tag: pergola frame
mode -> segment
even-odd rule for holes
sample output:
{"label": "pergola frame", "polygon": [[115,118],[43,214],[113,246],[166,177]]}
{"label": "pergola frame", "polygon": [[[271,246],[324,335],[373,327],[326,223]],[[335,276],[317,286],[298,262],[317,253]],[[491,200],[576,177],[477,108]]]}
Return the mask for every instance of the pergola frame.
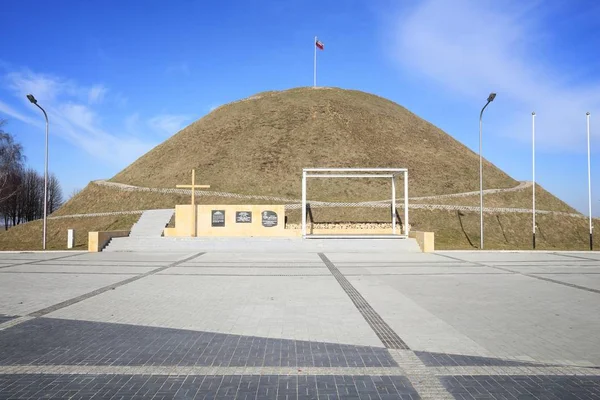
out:
{"label": "pergola frame", "polygon": [[[306,222],[307,214],[307,178],[384,178],[391,179],[392,198],[391,201],[392,211],[391,215],[392,221],[392,236],[400,238],[405,238],[409,236],[408,211],[408,170],[405,168],[304,168],[302,176],[302,202],[301,206],[302,216],[302,238],[317,237],[314,235],[307,235],[307,226]],[[404,185],[404,235],[396,235],[396,177],[401,174],[403,175]],[[328,237],[334,238],[341,237],[357,237],[357,235],[325,235]],[[364,237],[376,237],[382,235],[364,235]]]}

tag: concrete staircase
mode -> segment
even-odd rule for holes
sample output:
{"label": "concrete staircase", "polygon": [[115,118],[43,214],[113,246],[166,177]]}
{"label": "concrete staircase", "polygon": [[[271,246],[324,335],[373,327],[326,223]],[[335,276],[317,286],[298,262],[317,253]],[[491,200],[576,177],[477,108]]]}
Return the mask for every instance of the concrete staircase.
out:
{"label": "concrete staircase", "polygon": [[174,213],[174,209],[162,209],[158,210],[152,210],[144,211],[137,223],[133,225],[130,233],[130,237],[162,237],[164,229],[168,224]]}
{"label": "concrete staircase", "polygon": [[141,237],[114,238],[104,251],[113,252],[125,251],[132,252],[202,252],[276,253],[338,252],[349,253],[414,253],[421,252],[416,239],[311,239],[274,237],[270,238],[258,237],[245,237],[227,238],[223,237],[187,238],[163,237]]}
{"label": "concrete staircase", "polygon": [[[117,248],[122,251],[130,246],[136,247],[135,246],[140,243],[145,243],[151,239],[160,239],[166,226],[167,226],[175,211],[174,209],[161,209],[157,210],[150,210],[144,211],[138,221],[133,226],[128,237],[119,238],[119,242],[116,238],[112,239],[103,251],[120,251],[113,248]],[[118,242],[116,246],[114,242]]]}

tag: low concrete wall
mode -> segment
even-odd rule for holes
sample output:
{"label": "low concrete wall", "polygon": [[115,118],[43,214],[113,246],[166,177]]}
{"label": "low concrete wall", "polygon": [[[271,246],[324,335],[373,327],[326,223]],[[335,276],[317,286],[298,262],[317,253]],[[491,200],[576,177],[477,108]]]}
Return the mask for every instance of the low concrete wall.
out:
{"label": "low concrete wall", "polygon": [[431,252],[435,251],[434,238],[434,232],[409,231],[409,237],[416,239],[420,247],[423,252]]}
{"label": "low concrete wall", "polygon": [[105,231],[101,232],[89,232],[88,237],[88,252],[101,252],[108,243],[112,238],[129,236],[130,231]]}
{"label": "low concrete wall", "polygon": [[[249,237],[262,236],[290,236],[290,232],[285,230],[285,205],[195,205],[193,210],[191,205],[176,205],[175,220],[175,228],[166,228],[163,236],[188,237],[192,236],[193,231],[192,218],[192,212],[196,212],[196,231],[198,237],[209,236],[245,236]],[[277,216],[277,223],[272,226],[264,226],[262,220],[264,212],[274,212]],[[213,226],[212,221],[212,211],[217,211],[224,212],[223,219],[223,226]],[[246,222],[240,222],[236,221],[236,212],[246,212],[251,213],[252,217]]]}

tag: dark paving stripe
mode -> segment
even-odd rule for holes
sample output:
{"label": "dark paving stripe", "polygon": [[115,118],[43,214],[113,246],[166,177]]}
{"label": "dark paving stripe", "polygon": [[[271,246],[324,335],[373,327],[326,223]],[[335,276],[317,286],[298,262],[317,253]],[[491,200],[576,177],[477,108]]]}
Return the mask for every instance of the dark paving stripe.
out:
{"label": "dark paving stripe", "polygon": [[165,275],[170,276],[206,276],[229,277],[323,277],[330,278],[330,274],[256,274],[252,273],[244,274],[228,274],[206,273],[163,273],[165,274],[160,274],[161,276]]}
{"label": "dark paving stripe", "polygon": [[93,272],[75,271],[71,272],[57,271],[0,271],[0,274],[51,274],[74,275],[127,275],[129,276],[138,274],[135,272]]}
{"label": "dark paving stripe", "polygon": [[442,353],[436,353],[420,351],[415,351],[415,353],[426,367],[436,367],[469,366],[534,366],[538,367],[546,365],[537,363],[521,361],[507,360],[497,358],[476,356],[471,356]]}
{"label": "dark paving stripe", "polygon": [[[557,280],[549,278],[538,276],[534,274],[529,274],[494,265],[489,265],[479,262],[462,260],[465,262],[473,264],[487,267],[528,277],[561,285],[589,292],[594,293],[600,294],[600,290],[582,286]],[[459,259],[445,255],[439,254],[438,255],[454,259],[459,260]],[[543,272],[538,274],[544,274]]]}
{"label": "dark paving stripe", "polygon": [[477,376],[445,376],[440,379],[445,388],[457,399],[554,399],[558,400],[571,399],[600,399],[600,377],[595,376]]}
{"label": "dark paving stripe", "polygon": [[571,258],[580,259],[578,260],[593,261],[600,262],[600,260],[595,259],[582,256],[574,255],[570,254],[552,253],[553,254],[559,256],[567,257]]}
{"label": "dark paving stripe", "polygon": [[600,294],[600,290],[582,286],[557,280],[549,278],[539,276],[531,274],[521,274],[532,278],[554,283],[573,288],[590,292]]}
{"label": "dark paving stripe", "polygon": [[69,306],[111,290],[139,280],[162,271],[168,268],[173,267],[200,256],[205,252],[201,252],[182,260],[174,262],[166,266],[160,267],[142,274],[123,280],[88,293],[62,302],[54,305],[34,312],[27,315],[33,317],[39,317]]}
{"label": "dark paving stripe", "polygon": [[350,298],[358,310],[385,346],[386,348],[397,349],[410,349],[406,344],[397,334],[381,317],[364,298],[335,266],[322,252],[318,254],[342,288]]}
{"label": "dark paving stripe", "polygon": [[9,321],[15,318],[16,318],[16,316],[12,316],[0,314],[0,324],[1,324],[5,322]]}
{"label": "dark paving stripe", "polygon": [[0,266],[0,269],[18,266],[23,265],[29,265],[39,263],[46,261],[52,261],[77,256],[83,254],[78,252],[78,253],[57,257],[45,259],[41,259],[32,260],[27,262],[10,264],[11,265],[4,265]]}
{"label": "dark paving stripe", "polygon": [[397,367],[398,365],[385,348],[293,340],[275,339],[207,332],[133,325],[46,318],[36,318],[0,332],[0,365],[57,365],[168,366],[212,366],[235,367],[249,366],[290,367]]}
{"label": "dark paving stripe", "polygon": [[406,378],[401,376],[327,376],[233,375],[224,376],[214,375],[193,375],[187,376],[165,375],[0,375],[0,398],[22,399],[41,398],[59,398],[82,399],[94,398],[111,399],[143,399],[158,398],[251,400],[262,399],[397,399],[417,400],[419,396]]}

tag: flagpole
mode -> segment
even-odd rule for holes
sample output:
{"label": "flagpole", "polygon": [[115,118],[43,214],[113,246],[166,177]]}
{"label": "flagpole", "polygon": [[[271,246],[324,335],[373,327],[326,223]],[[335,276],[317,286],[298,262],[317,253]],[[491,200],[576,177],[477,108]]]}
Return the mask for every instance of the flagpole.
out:
{"label": "flagpole", "polygon": [[315,36],[313,44],[314,52],[314,76],[313,87],[316,87],[317,71],[317,45],[316,47],[317,40],[317,36]]}
{"label": "flagpole", "polygon": [[533,213],[532,229],[533,237],[533,249],[536,250],[536,206],[535,193],[536,189],[535,184],[536,184],[535,177],[535,116],[536,116],[535,112],[532,112],[532,177],[533,185],[532,189],[533,189],[532,193]]}
{"label": "flagpole", "polygon": [[591,184],[590,151],[590,112],[586,113],[587,137],[587,141],[588,175],[588,201],[589,211],[588,209],[589,215],[589,244],[590,250],[593,250],[593,227],[591,199]]}

